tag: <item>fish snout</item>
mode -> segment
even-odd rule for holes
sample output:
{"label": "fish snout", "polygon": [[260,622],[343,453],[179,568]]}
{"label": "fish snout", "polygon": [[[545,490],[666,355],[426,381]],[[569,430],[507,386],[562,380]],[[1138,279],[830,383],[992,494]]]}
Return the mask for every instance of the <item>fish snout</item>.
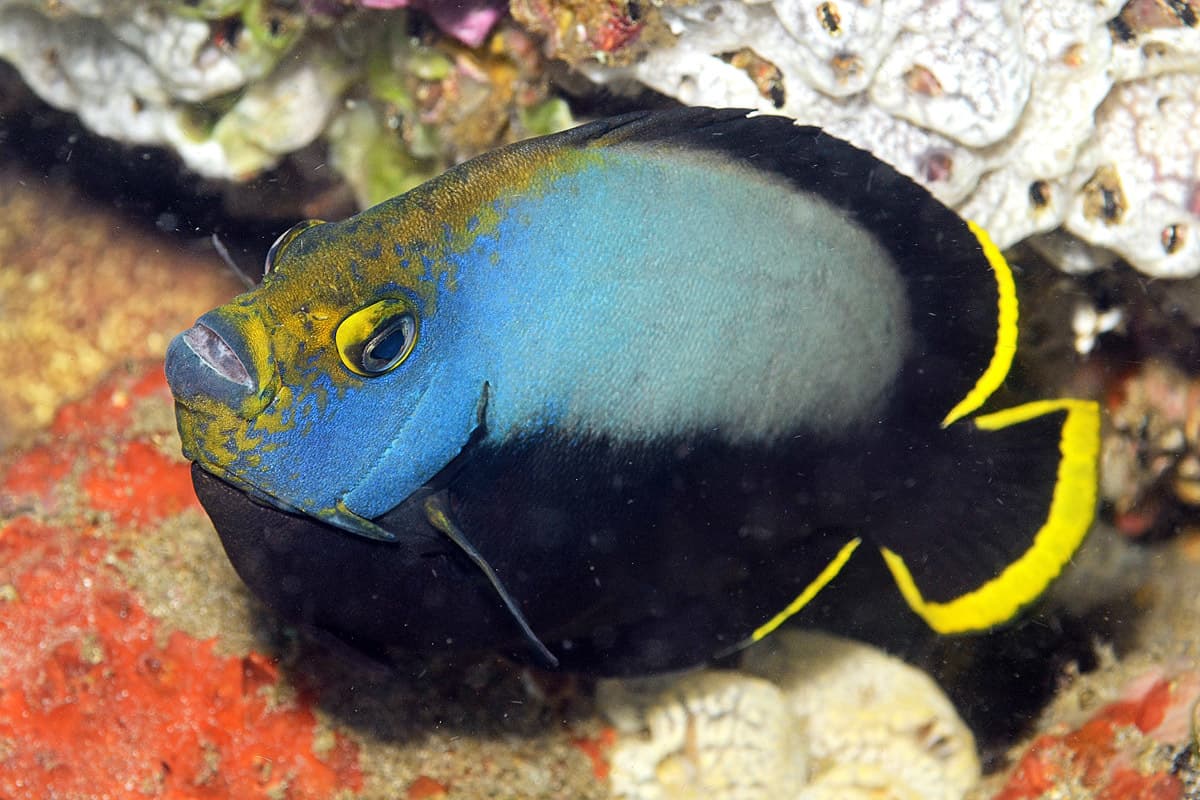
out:
{"label": "fish snout", "polygon": [[[207,399],[215,401],[246,417],[257,415],[271,400],[274,393],[269,386],[266,358],[255,358],[261,348],[251,347],[255,334],[237,320],[229,320],[217,310],[204,315],[192,327],[175,337],[168,347],[165,370],[169,386],[177,401],[187,405],[195,401]],[[260,342],[265,340],[265,331],[258,331]]]}

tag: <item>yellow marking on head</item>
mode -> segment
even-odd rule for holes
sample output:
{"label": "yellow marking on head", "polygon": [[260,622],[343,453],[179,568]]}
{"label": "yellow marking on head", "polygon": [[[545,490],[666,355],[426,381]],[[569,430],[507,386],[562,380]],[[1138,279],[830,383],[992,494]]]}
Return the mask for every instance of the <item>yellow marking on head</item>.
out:
{"label": "yellow marking on head", "polygon": [[257,468],[261,461],[260,454],[276,447],[263,440],[264,435],[283,433],[295,429],[299,421],[295,414],[287,415],[294,401],[292,389],[286,385],[281,385],[271,408],[255,417],[253,427],[227,406],[212,398],[198,397],[189,399],[188,405],[176,412],[186,456],[199,461],[207,468],[219,466],[227,469],[243,456],[248,467]]}
{"label": "yellow marking on head", "polygon": [[446,244],[455,252],[465,252],[478,236],[493,232],[502,220],[508,205],[514,200],[522,200],[541,195],[558,178],[600,163],[601,155],[588,149],[537,140],[532,140],[466,162],[404,195],[399,199],[412,198],[415,202],[405,205],[405,212],[392,220],[401,229],[425,223],[426,229],[435,233],[426,240],[437,241],[446,230],[450,235]]}
{"label": "yellow marking on head", "polygon": [[767,622],[755,630],[750,637],[751,642],[759,641],[771,633],[810,602],[841,570],[861,542],[861,538],[854,538],[845,544],[831,561],[811,583],[784,609]]}
{"label": "yellow marking on head", "polygon": [[[362,377],[371,377],[391,370],[404,361],[412,351],[418,338],[417,314],[407,300],[396,298],[386,298],[356,311],[345,318],[338,326],[335,333],[335,343],[343,365],[352,372]],[[383,369],[369,371],[363,367],[364,353],[375,339],[400,322],[402,318],[407,318],[405,325],[412,328],[398,352]]]}
{"label": "yellow marking on head", "polygon": [[[290,240],[277,253],[278,264],[265,278],[262,287],[244,296],[264,317],[278,324],[271,332],[280,361],[289,355],[277,339],[281,328],[291,327],[297,309],[309,309],[307,322],[317,322],[316,311],[340,320],[352,311],[380,300],[385,287],[400,286],[410,292],[422,317],[429,320],[436,312],[442,291],[455,292],[459,284],[456,257],[470,252],[480,238],[494,234],[513,204],[543,194],[559,179],[601,162],[601,154],[556,143],[532,142],[487,154],[458,166],[404,194],[366,210],[347,221],[306,228],[302,233],[309,246],[300,248]],[[288,333],[306,341],[310,351],[329,342],[318,324],[313,331]],[[332,374],[335,385],[351,377],[340,370]]]}
{"label": "yellow marking on head", "polygon": [[272,267],[261,286],[233,300],[219,311],[245,334],[243,359],[260,384],[258,393],[233,409],[212,399],[192,398],[178,411],[180,429],[188,455],[208,468],[236,469],[250,482],[271,468],[273,458],[258,458],[270,446],[286,450],[288,433],[314,431],[314,417],[326,422],[338,399],[362,388],[362,378],[342,366],[346,350],[338,345],[339,324],[354,312],[393,295],[399,286],[412,302],[414,318],[431,319],[444,295],[453,292],[462,278],[455,273],[459,257],[480,246],[480,238],[496,234],[514,204],[544,194],[558,180],[602,162],[603,153],[543,140],[488,154],[453,169],[411,191],[365,211],[347,221],[300,227],[279,240]]}
{"label": "yellow marking on head", "polygon": [[997,337],[994,351],[989,365],[968,394],[953,407],[940,424],[944,428],[979,408],[1001,384],[1009,371],[1017,348],[1018,328],[1018,303],[1015,285],[1011,269],[1000,251],[982,227],[968,220],[966,224],[979,242],[985,256],[991,267],[998,289]]}
{"label": "yellow marking on head", "polygon": [[944,603],[926,601],[917,587],[907,566],[899,555],[886,548],[881,548],[882,555],[906,601],[934,630],[944,634],[986,629],[1007,621],[1036,599],[1060,572],[1083,541],[1093,520],[1097,498],[1100,417],[1098,405],[1092,401],[1068,399],[1033,402],[975,418],[974,425],[983,430],[997,430],[1061,410],[1068,411],[1061,430],[1059,446],[1061,457],[1047,519],[1035,536],[1031,547],[997,576],[971,592]]}
{"label": "yellow marking on head", "polygon": [[189,399],[188,406],[177,408],[177,417],[185,456],[206,465],[228,465],[241,454],[254,449],[259,441],[248,436],[245,420],[240,418],[225,405],[210,397],[194,397]]}

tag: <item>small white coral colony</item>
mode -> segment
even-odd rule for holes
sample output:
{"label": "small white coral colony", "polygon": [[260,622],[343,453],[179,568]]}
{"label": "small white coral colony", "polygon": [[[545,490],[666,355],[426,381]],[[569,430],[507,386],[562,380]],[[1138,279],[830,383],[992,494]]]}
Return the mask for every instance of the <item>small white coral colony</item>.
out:
{"label": "small white coral colony", "polygon": [[[316,46],[274,68],[294,36],[287,19],[253,19],[254,8],[243,12],[226,36],[201,14],[236,11],[245,4],[239,0],[197,0],[190,17],[166,4],[133,0],[0,0],[0,57],[16,66],[26,83],[51,105],[77,113],[85,125],[98,133],[127,143],[168,146],[194,171],[210,177],[245,180],[272,166],[284,155],[314,141],[339,106],[349,73],[330,48]],[[211,119],[197,116],[195,104],[229,96],[230,109]]]}
{"label": "small white coral colony", "polygon": [[600,683],[597,703],[617,728],[619,739],[611,755],[613,792],[625,800],[710,800],[961,800],[979,780],[980,770],[972,736],[948,700],[929,677],[914,668],[871,647],[826,634],[788,630],[776,634],[747,652],[740,671],[703,670],[678,676]]}
{"label": "small white coral colony", "polygon": [[[677,41],[653,50],[632,66],[586,66],[594,79],[631,78],[690,104],[744,105],[787,114],[806,124],[820,125],[869,150],[929,187],[939,198],[985,226],[1002,247],[1061,227],[1098,248],[1069,248],[1070,258],[1063,266],[1077,271],[1106,265],[1105,250],[1115,252],[1146,273],[1167,278],[1200,275],[1200,2],[1193,0],[1097,0],[1093,2],[1051,0],[704,0],[661,9]],[[763,91],[763,66],[774,70],[771,91]]]}

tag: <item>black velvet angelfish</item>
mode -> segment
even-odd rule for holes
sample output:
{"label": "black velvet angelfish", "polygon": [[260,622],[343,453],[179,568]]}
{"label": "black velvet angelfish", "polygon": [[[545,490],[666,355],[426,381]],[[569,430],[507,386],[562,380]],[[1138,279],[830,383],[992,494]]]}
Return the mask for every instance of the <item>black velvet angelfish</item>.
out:
{"label": "black velvet angelfish", "polygon": [[982,406],[1008,373],[1017,342],[1017,303],[1011,270],[981,229],[960,219],[921,187],[861,150],[785,118],[699,108],[625,115],[497,150],[341,223],[303,223],[275,243],[262,286],[207,314],[173,341],[166,360],[186,456],[193,461],[198,491],[236,568],[252,589],[278,611],[352,639],[428,650],[494,648],[570,669],[609,673],[648,672],[691,665],[766,635],[834,579],[848,561],[881,554],[908,604],[938,632],[978,631],[1006,621],[1034,600],[1067,562],[1089,529],[1095,504],[1099,414],[1093,402],[1059,398],[983,413]]}

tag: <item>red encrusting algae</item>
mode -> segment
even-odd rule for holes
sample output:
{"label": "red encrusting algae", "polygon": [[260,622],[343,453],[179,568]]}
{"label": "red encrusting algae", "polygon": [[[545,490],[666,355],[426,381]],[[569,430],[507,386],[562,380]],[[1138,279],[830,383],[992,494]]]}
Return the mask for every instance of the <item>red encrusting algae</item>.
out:
{"label": "red encrusting algae", "polygon": [[611,770],[609,755],[617,740],[617,731],[611,727],[605,727],[594,737],[586,737],[574,738],[570,741],[577,748],[591,761],[593,773],[597,780],[602,782],[608,780]]}
{"label": "red encrusting algae", "polygon": [[446,797],[449,791],[447,786],[436,780],[424,775],[420,775],[410,784],[406,791],[404,800],[439,800]]}
{"label": "red encrusting algae", "polygon": [[200,507],[191,489],[187,464],[164,454],[147,435],[130,436],[138,411],[148,405],[170,407],[171,397],[160,365],[138,374],[119,372],[108,378],[90,396],[60,408],[42,442],[0,461],[0,515],[34,510],[42,516],[74,513],[87,516],[99,511],[116,514],[115,522],[150,524],[188,507]]}
{"label": "red encrusting algae", "polygon": [[9,460],[0,473],[0,492],[8,518],[0,527],[0,797],[270,798],[274,800],[320,800],[363,788],[356,744],[318,723],[310,696],[285,689],[275,664],[265,655],[224,656],[216,651],[216,642],[169,630],[147,612],[116,567],[125,556],[121,539],[194,505],[187,465],[164,454],[149,437],[128,439],[138,399],[166,400],[160,371],[142,377],[118,376],[85,401],[62,409],[52,428],[55,438]]}
{"label": "red encrusting algae", "polygon": [[1200,675],[1190,672],[1168,677],[1156,672],[1144,676],[1127,687],[1124,699],[1106,705],[1080,726],[1068,731],[1043,734],[1031,743],[994,800],[1036,800],[1054,791],[1079,790],[1098,800],[1183,800],[1184,783],[1172,772],[1170,759],[1142,763],[1139,754],[1172,750],[1154,745],[1181,747],[1187,735],[1187,720],[1200,688]]}
{"label": "red encrusting algae", "polygon": [[645,24],[638,21],[616,2],[610,2],[608,7],[609,13],[603,22],[595,32],[591,41],[597,50],[606,53],[612,53],[633,42],[641,32]]}
{"label": "red encrusting algae", "polygon": [[108,513],[117,525],[132,525],[159,520],[197,504],[188,468],[171,459],[150,442],[134,441],[125,444],[108,463],[95,464],[82,476],[81,483],[90,509]]}

